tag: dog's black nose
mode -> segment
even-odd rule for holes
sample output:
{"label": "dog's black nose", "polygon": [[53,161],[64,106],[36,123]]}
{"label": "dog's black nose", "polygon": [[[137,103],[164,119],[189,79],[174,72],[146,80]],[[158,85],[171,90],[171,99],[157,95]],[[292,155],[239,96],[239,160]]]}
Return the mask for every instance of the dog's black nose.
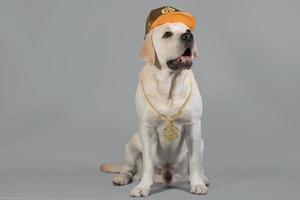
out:
{"label": "dog's black nose", "polygon": [[193,35],[190,30],[187,30],[186,32],[181,35],[181,40],[185,42],[189,42],[193,41]]}

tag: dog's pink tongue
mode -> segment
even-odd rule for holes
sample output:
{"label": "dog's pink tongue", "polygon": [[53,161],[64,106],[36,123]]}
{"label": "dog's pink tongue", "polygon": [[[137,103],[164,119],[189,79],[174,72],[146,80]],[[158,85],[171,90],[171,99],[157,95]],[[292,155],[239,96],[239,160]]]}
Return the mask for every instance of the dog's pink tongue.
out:
{"label": "dog's pink tongue", "polygon": [[180,57],[182,62],[192,61],[192,57],[190,56],[182,56]]}

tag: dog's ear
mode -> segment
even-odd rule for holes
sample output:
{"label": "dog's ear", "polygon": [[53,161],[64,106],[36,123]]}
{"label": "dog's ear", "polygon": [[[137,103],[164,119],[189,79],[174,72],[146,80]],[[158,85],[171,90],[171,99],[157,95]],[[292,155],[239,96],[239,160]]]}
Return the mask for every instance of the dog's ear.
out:
{"label": "dog's ear", "polygon": [[151,32],[146,35],[146,36],[140,52],[140,55],[143,61],[148,62],[152,64],[155,64],[155,50],[153,46],[152,37],[152,36]]}
{"label": "dog's ear", "polygon": [[193,49],[193,54],[194,58],[199,57],[199,55],[200,55],[196,44],[195,42]]}

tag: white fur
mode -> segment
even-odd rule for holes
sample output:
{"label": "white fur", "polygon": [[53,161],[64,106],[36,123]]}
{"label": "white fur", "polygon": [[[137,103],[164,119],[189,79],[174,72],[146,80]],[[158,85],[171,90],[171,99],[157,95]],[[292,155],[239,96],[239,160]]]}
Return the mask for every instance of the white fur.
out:
{"label": "white fur", "polygon": [[[136,108],[139,119],[139,130],[126,145],[125,152],[125,164],[121,171],[121,173],[114,178],[114,182],[123,185],[128,183],[130,179],[134,176],[141,179],[139,184],[131,190],[130,196],[149,196],[150,188],[157,173],[154,172],[154,168],[163,169],[168,162],[172,167],[173,182],[180,181],[189,180],[191,185],[191,193],[202,194],[207,193],[207,187],[208,181],[204,174],[203,163],[203,156],[204,144],[201,135],[201,128],[202,102],[199,90],[192,71],[190,70],[178,70],[174,71],[168,68],[166,64],[166,60],[180,56],[182,52],[178,37],[188,29],[183,23],[172,23],[162,25],[154,29],[148,35],[150,38],[158,59],[161,65],[159,68],[149,61],[149,56],[145,59],[147,62],[142,70],[140,74],[135,98],[136,102]],[[172,142],[165,140],[163,130],[167,122],[158,117],[144,97],[141,85],[141,81],[143,81],[145,92],[151,102],[159,112],[170,116],[176,113],[182,105],[188,94],[192,83],[192,89],[190,98],[184,108],[183,112],[175,122],[175,124],[180,131],[178,139]],[[174,34],[171,39],[165,40],[160,36],[167,30],[171,30]],[[197,50],[194,44],[194,55],[197,55]]]}

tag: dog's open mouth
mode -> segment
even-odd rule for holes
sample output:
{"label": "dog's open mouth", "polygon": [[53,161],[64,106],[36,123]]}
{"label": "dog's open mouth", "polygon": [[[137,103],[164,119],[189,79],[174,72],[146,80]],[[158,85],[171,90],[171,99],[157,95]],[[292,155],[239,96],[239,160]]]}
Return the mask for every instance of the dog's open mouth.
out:
{"label": "dog's open mouth", "polygon": [[192,65],[192,54],[191,47],[188,47],[181,56],[178,57],[178,58],[167,61],[167,64],[169,68],[173,70],[190,69]]}

